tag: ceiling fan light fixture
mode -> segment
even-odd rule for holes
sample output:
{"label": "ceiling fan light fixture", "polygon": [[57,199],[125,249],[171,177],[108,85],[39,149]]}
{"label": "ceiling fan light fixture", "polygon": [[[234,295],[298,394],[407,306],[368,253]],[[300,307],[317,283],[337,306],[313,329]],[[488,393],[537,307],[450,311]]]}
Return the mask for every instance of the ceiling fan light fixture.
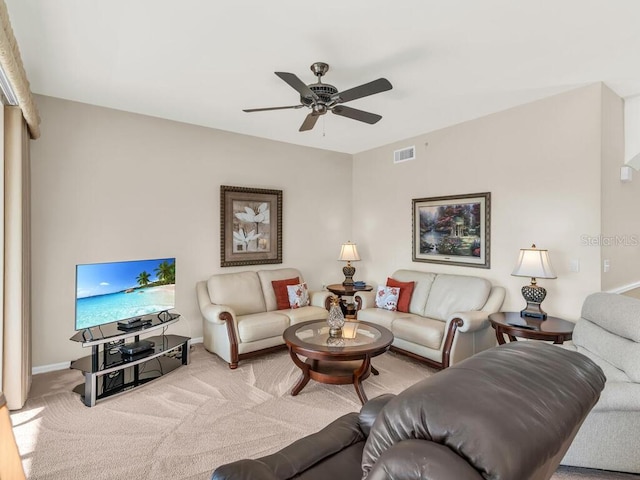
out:
{"label": "ceiling fan light fixture", "polygon": [[324,104],[320,103],[316,103],[318,104],[313,105],[312,109],[313,109],[314,114],[318,115],[322,115],[326,113],[327,112],[327,108]]}
{"label": "ceiling fan light fixture", "polygon": [[308,131],[314,127],[318,116],[324,115],[327,111],[331,111],[335,114],[369,124],[377,123],[383,116],[341,105],[340,104],[392,89],[391,83],[384,77],[341,92],[333,85],[322,83],[322,76],[328,72],[330,66],[323,62],[316,62],[309,67],[317,78],[317,83],[307,85],[294,74],[286,72],[275,72],[275,74],[297,91],[300,95],[300,105],[281,107],[275,107],[246,109],[242,110],[248,112],[287,109],[296,109],[305,106],[312,110],[305,119],[299,131]]}

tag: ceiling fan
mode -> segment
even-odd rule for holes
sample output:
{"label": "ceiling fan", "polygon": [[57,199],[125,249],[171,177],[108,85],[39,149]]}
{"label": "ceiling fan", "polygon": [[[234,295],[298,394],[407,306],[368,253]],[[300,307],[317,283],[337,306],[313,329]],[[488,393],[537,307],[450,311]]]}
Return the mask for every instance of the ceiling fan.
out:
{"label": "ceiling fan", "polygon": [[243,112],[253,112],[288,109],[296,109],[304,107],[311,109],[298,131],[307,131],[312,129],[320,116],[330,111],[335,114],[370,124],[376,124],[383,116],[342,105],[347,102],[392,89],[392,85],[387,79],[383,78],[340,92],[333,85],[322,83],[322,76],[326,74],[329,69],[329,65],[322,62],[316,62],[309,67],[317,77],[317,83],[306,85],[294,73],[280,72],[274,73],[297,91],[300,95],[300,104],[290,106],[244,109]]}

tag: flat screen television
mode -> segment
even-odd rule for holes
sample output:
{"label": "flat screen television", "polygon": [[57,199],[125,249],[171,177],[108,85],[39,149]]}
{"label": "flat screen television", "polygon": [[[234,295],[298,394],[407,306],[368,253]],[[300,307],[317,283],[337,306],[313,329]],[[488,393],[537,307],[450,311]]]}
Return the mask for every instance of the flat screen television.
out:
{"label": "flat screen television", "polygon": [[135,320],[144,316],[169,310],[175,308],[175,258],[162,258],[156,259],[102,263],[80,264],[76,266],[75,330],[81,330],[114,322]]}

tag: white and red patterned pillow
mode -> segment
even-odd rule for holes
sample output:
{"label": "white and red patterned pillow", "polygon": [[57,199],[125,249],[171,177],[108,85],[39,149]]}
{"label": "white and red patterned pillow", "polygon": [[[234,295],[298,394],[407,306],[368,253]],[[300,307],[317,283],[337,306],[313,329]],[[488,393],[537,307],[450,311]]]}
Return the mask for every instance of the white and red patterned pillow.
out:
{"label": "white and red patterned pillow", "polygon": [[382,286],[378,286],[376,297],[376,307],[386,309],[392,311],[396,311],[397,309],[399,295],[401,289],[398,287],[389,287],[380,285]]}
{"label": "white and red patterned pillow", "polygon": [[309,304],[309,297],[308,288],[306,283],[300,283],[302,284],[290,285],[287,286],[288,295],[290,308],[294,309],[310,305]]}

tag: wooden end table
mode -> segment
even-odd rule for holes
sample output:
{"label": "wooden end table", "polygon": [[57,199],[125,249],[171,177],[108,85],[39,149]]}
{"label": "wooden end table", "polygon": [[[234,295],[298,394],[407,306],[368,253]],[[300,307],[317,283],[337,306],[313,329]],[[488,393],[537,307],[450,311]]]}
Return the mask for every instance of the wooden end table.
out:
{"label": "wooden end table", "polygon": [[[328,322],[315,320],[292,325],[285,330],[283,336],[293,362],[301,369],[302,374],[291,392],[292,397],[297,395],[306,385],[310,379],[327,384],[353,384],[362,405],[368,400],[361,382],[371,374],[379,374],[371,364],[371,358],[387,351],[394,339],[393,334],[386,328],[367,322],[346,322],[342,334],[353,333],[348,337],[330,337]],[[299,356],[306,357],[304,362]],[[351,328],[346,328],[348,324]]]}
{"label": "wooden end table", "polygon": [[328,291],[329,291],[340,298],[340,304],[344,315],[353,318],[356,316],[356,311],[353,305],[346,302],[342,297],[353,297],[355,293],[362,291],[370,291],[374,288],[370,285],[366,285],[362,287],[355,288],[351,285],[335,284],[331,284],[326,287]]}
{"label": "wooden end table", "polygon": [[553,341],[554,344],[561,344],[565,341],[571,340],[573,331],[575,324],[564,319],[548,316],[545,320],[528,317],[521,317],[519,312],[499,312],[488,315],[489,320],[496,333],[496,337],[499,344],[506,344],[505,334],[510,341],[517,341],[517,337],[536,340]]}

